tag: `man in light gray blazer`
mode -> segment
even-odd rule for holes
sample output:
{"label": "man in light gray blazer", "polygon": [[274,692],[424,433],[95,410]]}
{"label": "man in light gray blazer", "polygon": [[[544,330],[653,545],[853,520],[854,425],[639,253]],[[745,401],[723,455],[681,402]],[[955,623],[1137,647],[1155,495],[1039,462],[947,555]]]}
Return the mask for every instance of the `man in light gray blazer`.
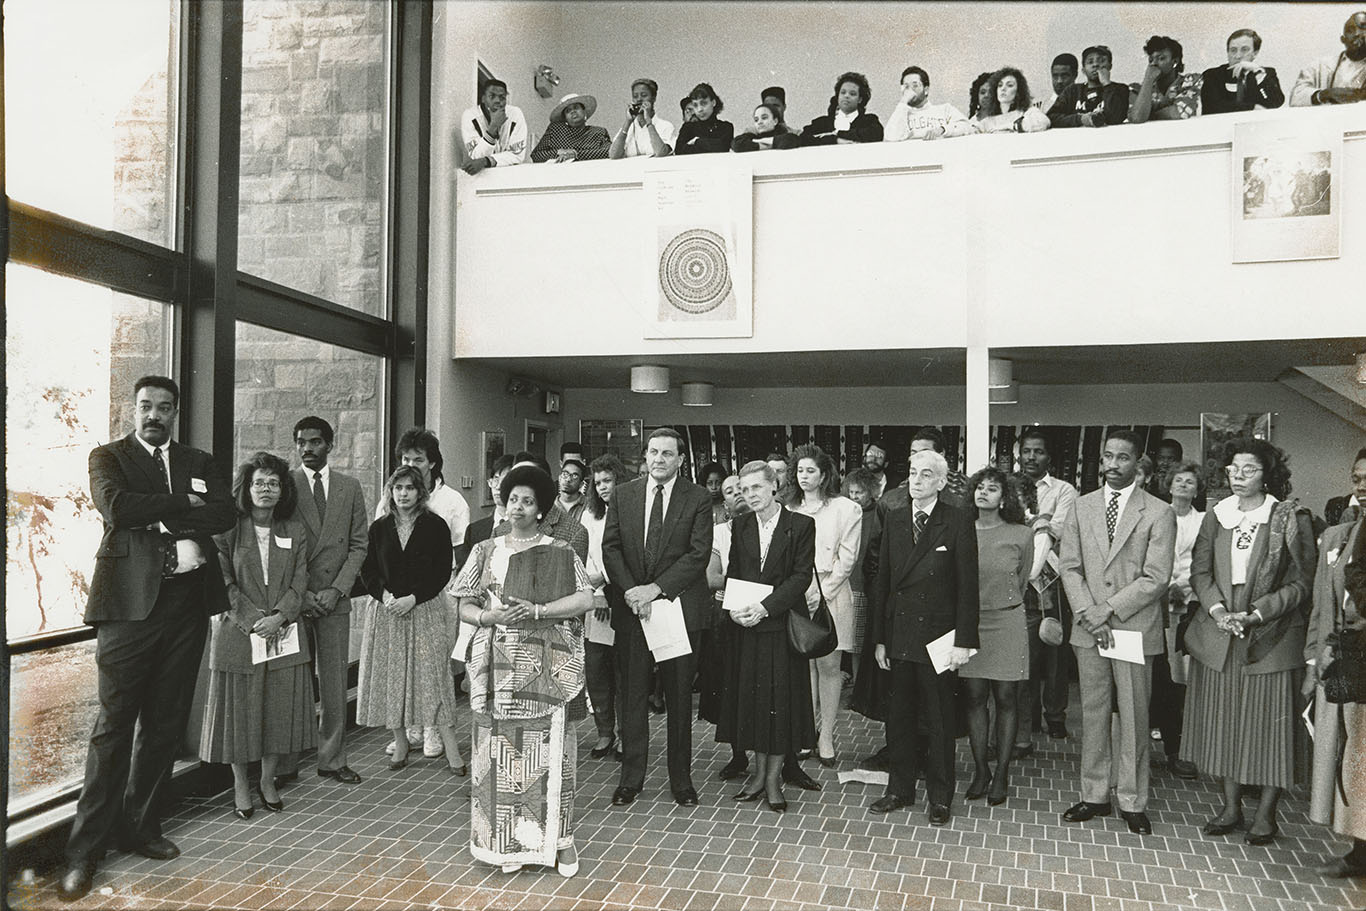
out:
{"label": "man in light gray blazer", "polygon": [[[307,592],[304,597],[304,628],[309,638],[317,680],[320,709],[320,726],[317,759],[318,776],[354,785],[362,780],[347,764],[345,741],[347,714],[346,698],[352,586],[366,555],[368,524],[364,496],[358,480],[330,469],[328,458],[334,442],[333,428],[323,418],[308,416],[295,423],[294,440],[303,467],[290,473],[298,495],[298,514],[306,533],[309,559]],[[289,781],[297,777],[298,755],[282,759],[280,780]]]}
{"label": "man in light gray blazer", "polygon": [[[1148,715],[1153,658],[1164,650],[1161,600],[1169,581],[1173,562],[1176,521],[1172,508],[1136,485],[1136,469],[1144,444],[1131,430],[1112,430],[1105,439],[1102,457],[1105,486],[1078,499],[1064,531],[1060,553],[1060,575],[1075,615],[1071,642],[1077,658],[1082,704],[1082,800],[1063,813],[1063,821],[1080,822],[1112,813],[1111,786],[1131,832],[1150,835],[1152,826],[1145,812],[1148,798],[1150,741]],[[1113,645],[1115,631],[1136,631],[1142,633],[1143,664],[1100,656],[1099,647]],[[1112,705],[1118,706],[1118,723],[1112,726]]]}

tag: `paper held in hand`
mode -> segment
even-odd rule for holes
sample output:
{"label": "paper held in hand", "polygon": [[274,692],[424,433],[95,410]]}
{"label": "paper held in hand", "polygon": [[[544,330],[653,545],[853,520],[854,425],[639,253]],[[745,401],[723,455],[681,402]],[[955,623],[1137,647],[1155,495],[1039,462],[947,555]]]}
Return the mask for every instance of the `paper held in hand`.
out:
{"label": "paper held in hand", "polygon": [[1143,649],[1143,637],[1141,631],[1119,630],[1112,630],[1114,644],[1112,648],[1098,647],[1099,656],[1142,665],[1145,661]]}
{"label": "paper held in hand", "polygon": [[729,577],[726,582],[722,604],[722,608],[727,611],[733,611],[760,602],[773,591],[773,586]]}
{"label": "paper held in hand", "polygon": [[263,663],[276,658],[298,654],[300,650],[299,635],[299,623],[288,623],[275,636],[268,639],[252,632],[250,638],[253,665]]}
{"label": "paper held in hand", "polygon": [[688,637],[680,600],[659,599],[651,603],[649,619],[640,621],[648,645],[656,661],[662,661],[690,654],[692,650]]}
{"label": "paper held in hand", "polygon": [[926,644],[926,649],[936,674],[941,674],[950,668],[950,658],[953,647],[956,630],[951,630],[945,634]]}

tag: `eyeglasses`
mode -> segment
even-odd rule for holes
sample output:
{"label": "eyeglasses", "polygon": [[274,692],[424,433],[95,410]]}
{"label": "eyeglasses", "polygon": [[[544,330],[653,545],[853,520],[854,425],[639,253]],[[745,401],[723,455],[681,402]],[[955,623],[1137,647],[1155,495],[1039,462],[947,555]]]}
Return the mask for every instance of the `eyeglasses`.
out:
{"label": "eyeglasses", "polygon": [[267,490],[278,491],[282,488],[280,481],[273,479],[268,480],[253,480],[250,485],[252,490]]}
{"label": "eyeglasses", "polygon": [[1234,466],[1229,466],[1224,469],[1230,478],[1246,480],[1251,478],[1264,470],[1260,467],[1244,466],[1241,469]]}

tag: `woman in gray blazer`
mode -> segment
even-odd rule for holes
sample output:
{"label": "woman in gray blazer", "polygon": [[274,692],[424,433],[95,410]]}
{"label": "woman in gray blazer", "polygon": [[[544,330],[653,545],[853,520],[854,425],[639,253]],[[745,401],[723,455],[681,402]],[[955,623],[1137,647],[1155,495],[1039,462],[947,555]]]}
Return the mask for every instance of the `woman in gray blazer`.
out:
{"label": "woman in gray blazer", "polygon": [[[255,813],[248,778],[248,762],[261,761],[261,776],[255,792],[267,810],[278,813],[284,808],[274,782],[279,756],[315,747],[318,731],[314,715],[307,640],[296,627],[307,585],[307,559],[304,527],[294,513],[297,496],[286,462],[276,456],[260,451],[238,468],[233,489],[240,517],[234,528],[216,538],[230,609],[211,620],[210,677],[200,748],[202,760],[231,764],[234,780],[234,815],[246,821]],[[292,632],[298,651],[253,664],[252,639],[264,640],[268,653]]]}

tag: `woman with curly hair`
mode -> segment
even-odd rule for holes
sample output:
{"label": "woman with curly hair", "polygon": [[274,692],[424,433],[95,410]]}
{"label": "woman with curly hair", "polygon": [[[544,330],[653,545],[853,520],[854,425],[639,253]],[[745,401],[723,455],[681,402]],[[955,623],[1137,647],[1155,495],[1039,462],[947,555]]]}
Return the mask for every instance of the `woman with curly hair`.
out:
{"label": "woman with curly hair", "polygon": [[1207,836],[1225,835],[1243,826],[1240,792],[1243,785],[1262,786],[1255,817],[1244,839],[1250,845],[1266,845],[1277,835],[1276,809],[1281,790],[1293,786],[1297,672],[1302,664],[1316,555],[1310,512],[1288,498],[1292,487],[1285,453],[1264,440],[1240,439],[1228,444],[1223,459],[1232,494],[1207,511],[1193,548],[1190,582],[1199,602],[1184,639],[1192,660],[1180,757],[1222,780],[1223,808],[1202,829]]}
{"label": "woman with curly hair", "polygon": [[978,119],[974,125],[979,133],[1009,132],[1034,132],[1046,130],[1052,125],[1046,114],[1033,107],[1027,80],[1021,71],[1012,67],[1005,67],[993,73],[990,78],[983,111],[979,111]]}
{"label": "woman with curly hair", "polygon": [[990,95],[990,82],[993,74],[989,72],[983,72],[974,79],[970,87],[968,116],[971,121],[982,121],[987,115],[987,102]]}
{"label": "woman with curly hair", "polygon": [[689,95],[689,105],[695,116],[680,126],[675,145],[676,154],[712,153],[729,151],[734,137],[734,127],[730,122],[718,119],[725,106],[710,84],[700,82]]}
{"label": "woman with curly hair", "polygon": [[880,142],[884,139],[884,129],[876,114],[865,111],[872,95],[867,77],[860,73],[846,72],[835,81],[834,94],[830,100],[827,114],[816,118],[802,130],[803,145],[820,145]]}
{"label": "woman with curly hair", "polygon": [[[1027,521],[1016,479],[995,467],[986,467],[974,474],[967,484],[973,498],[978,544],[980,649],[958,672],[969,699],[968,727],[975,772],[964,796],[967,801],[987,796],[990,805],[1003,804],[1008,792],[1009,765],[1017,735],[1019,685],[1029,676],[1029,642],[1023,602],[1034,560],[1034,530]],[[989,767],[987,696],[995,697],[998,756],[994,774]]]}

